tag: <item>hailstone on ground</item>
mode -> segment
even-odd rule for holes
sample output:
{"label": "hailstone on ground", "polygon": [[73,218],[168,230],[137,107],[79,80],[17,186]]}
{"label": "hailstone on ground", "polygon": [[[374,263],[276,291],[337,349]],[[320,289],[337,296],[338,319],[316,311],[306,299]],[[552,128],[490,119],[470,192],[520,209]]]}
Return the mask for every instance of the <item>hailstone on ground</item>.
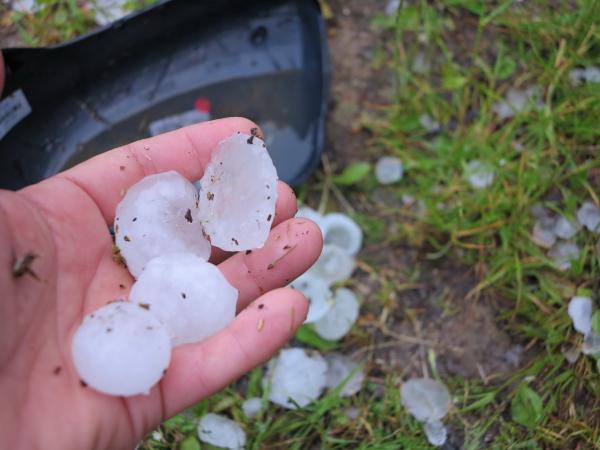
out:
{"label": "hailstone on ground", "polygon": [[556,235],[557,236],[562,239],[570,239],[579,231],[580,227],[579,223],[577,221],[568,219],[563,216],[559,216],[556,220],[553,230]]}
{"label": "hailstone on ground", "polygon": [[215,334],[234,320],[238,293],[216,266],[190,253],[170,253],[151,260],[131,289],[130,300],[148,308],[152,314],[160,320],[168,330],[173,346],[201,341]]}
{"label": "hailstone on ground", "polygon": [[350,277],[354,269],[354,261],[351,255],[339,247],[327,243],[323,248],[320,257],[310,269],[311,274],[325,281],[330,284],[344,280]]}
{"label": "hailstone on ground", "polygon": [[571,267],[571,262],[578,259],[580,254],[580,249],[578,245],[572,242],[560,242],[553,246],[548,253],[548,255],[553,261],[557,269],[564,271]]}
{"label": "hailstone on ground", "polygon": [[542,220],[537,220],[534,225],[532,236],[533,241],[538,245],[545,248],[551,248],[556,242],[557,237],[554,231],[554,222],[551,226],[547,226]]}
{"label": "hailstone on ground", "polygon": [[580,333],[585,334],[590,333],[592,326],[592,312],[593,307],[591,298],[582,296],[575,296],[570,301],[568,307],[568,313],[572,320],[574,328]]}
{"label": "hailstone on ground", "polygon": [[274,218],[277,193],[277,175],[276,170],[262,140],[257,137],[239,133],[220,142],[219,147],[213,154],[211,159],[200,182],[201,188],[200,216],[204,229],[209,236],[212,244],[226,251],[236,251],[261,248],[267,239]]}
{"label": "hailstone on ground", "polygon": [[326,385],[327,362],[316,352],[309,355],[304,349],[298,348],[283,349],[277,358],[271,361],[270,366],[265,378],[266,384],[270,383],[269,400],[274,403],[289,409],[296,409],[296,403],[300,408],[319,398]]}
{"label": "hailstone on ground", "polygon": [[495,172],[491,166],[478,160],[472,160],[465,166],[464,175],[472,187],[476,189],[481,189],[489,186],[492,184],[495,177]]}
{"label": "hailstone on ground", "polygon": [[351,255],[357,254],[361,247],[362,243],[362,230],[354,221],[345,214],[337,213],[330,213],[323,218],[322,229],[324,236],[324,243],[334,245],[342,249]]}
{"label": "hailstone on ground", "polygon": [[257,397],[253,397],[244,401],[242,405],[242,409],[245,415],[249,418],[255,417],[261,411],[262,407],[262,399]]}
{"label": "hailstone on ground", "polygon": [[426,423],[424,427],[425,433],[430,444],[435,446],[439,446],[443,445],[446,441],[447,437],[447,431],[445,427],[441,421],[432,421]]}
{"label": "hailstone on ground", "polygon": [[105,305],[86,317],[74,335],[72,345],[72,355],[75,368],[82,380],[95,390],[111,395],[128,396],[149,393],[151,387],[158,382],[169,365],[171,348],[168,332],[148,310],[137,304],[122,301],[118,301]]}
{"label": "hailstone on ground", "polygon": [[114,224],[115,240],[131,274],[138,277],[147,263],[154,257],[171,252],[189,252],[208,260],[210,253],[210,244],[203,235],[202,226],[198,217],[198,194],[193,184],[174,170],[146,177],[129,188],[125,196],[117,206]]}
{"label": "hailstone on ground", "polygon": [[577,218],[580,224],[589,230],[595,232],[600,233],[600,209],[593,202],[587,201],[577,210]]}
{"label": "hailstone on ground", "polygon": [[403,173],[403,166],[401,161],[399,158],[388,156],[384,156],[378,160],[375,166],[375,175],[380,184],[392,184],[402,179]]}
{"label": "hailstone on ground", "polygon": [[221,415],[210,413],[205,415],[201,418],[197,428],[198,436],[201,441],[215,446],[233,450],[243,450],[246,443],[246,434],[239,424]]}
{"label": "hailstone on ground", "polygon": [[322,318],[331,308],[333,304],[332,295],[331,291],[325,281],[314,276],[309,273],[305,273],[290,284],[290,286],[298,290],[305,296],[309,303],[309,309],[305,323],[309,323],[314,322]]}
{"label": "hailstone on ground", "polygon": [[347,334],[357,319],[359,314],[359,310],[360,306],[358,300],[353,292],[345,288],[340,288],[335,291],[334,295],[332,308],[320,319],[314,323],[315,330],[322,338],[330,340],[339,340]]}
{"label": "hailstone on ground", "polygon": [[339,353],[330,353],[325,356],[328,367],[326,377],[326,387],[332,389],[338,387],[342,382],[347,381],[340,392],[340,396],[351,396],[360,391],[365,377],[361,365],[356,363],[349,357]]}

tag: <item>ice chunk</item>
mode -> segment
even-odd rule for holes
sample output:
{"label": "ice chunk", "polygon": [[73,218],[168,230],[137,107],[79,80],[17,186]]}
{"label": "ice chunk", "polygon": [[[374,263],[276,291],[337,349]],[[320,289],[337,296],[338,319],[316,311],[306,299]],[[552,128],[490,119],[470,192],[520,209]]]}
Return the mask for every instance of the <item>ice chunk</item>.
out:
{"label": "ice chunk", "polygon": [[427,114],[423,114],[419,117],[419,121],[420,125],[427,131],[430,132],[434,132],[439,130],[440,128],[440,123],[436,121],[430,116]]}
{"label": "ice chunk", "polygon": [[315,330],[319,335],[325,339],[332,340],[339,340],[349,332],[358,317],[360,305],[354,293],[348,289],[344,288],[340,288],[335,291],[332,308],[320,319],[314,323]]}
{"label": "ice chunk", "polygon": [[426,378],[414,378],[402,384],[401,390],[402,402],[405,407],[418,421],[425,422],[430,422],[442,419],[448,412],[451,404],[450,395],[448,389],[442,384],[434,380]]}
{"label": "ice chunk", "polygon": [[478,160],[471,160],[465,167],[464,174],[468,182],[473,188],[480,189],[490,186],[495,178],[495,173],[491,165],[485,164]]}
{"label": "ice chunk", "polygon": [[562,239],[569,239],[573,237],[581,227],[577,221],[568,219],[563,216],[559,216],[556,220],[553,230],[556,235],[557,236]]}
{"label": "ice chunk", "polygon": [[563,271],[569,269],[571,266],[571,262],[578,259],[580,254],[580,250],[577,244],[570,242],[559,242],[550,249],[548,253],[549,258],[552,259],[555,265],[559,270]]}
{"label": "ice chunk", "polygon": [[580,224],[589,230],[600,234],[600,209],[593,203],[589,201],[585,201],[582,205],[577,212],[577,218]]}
{"label": "ice chunk", "polygon": [[324,236],[324,243],[335,245],[344,250],[351,255],[357,254],[361,247],[362,243],[362,229],[351,218],[344,214],[340,213],[331,213],[324,216],[322,229]]}
{"label": "ice chunk", "polygon": [[555,244],[556,240],[556,235],[554,231],[554,227],[545,226],[543,221],[539,220],[535,222],[532,235],[532,240],[538,245],[545,248],[551,248]]}
{"label": "ice chunk", "polygon": [[572,84],[576,86],[583,82],[596,83],[600,83],[600,67],[594,66],[588,66],[590,67],[572,69],[569,73],[569,78]]}
{"label": "ice chunk", "polygon": [[136,304],[117,300],[102,307],[86,317],[74,335],[72,345],[72,354],[74,365],[83,382],[99,392],[117,396],[128,396],[149,393],[151,387],[158,382],[169,365],[171,350],[168,332],[150,312]]}
{"label": "ice chunk", "polygon": [[402,179],[403,173],[403,166],[401,160],[395,157],[385,156],[378,160],[375,166],[375,175],[380,184],[392,184]]}
{"label": "ice chunk", "polygon": [[584,339],[582,349],[582,353],[586,355],[591,355],[593,356],[600,355],[600,335],[596,333],[596,332],[592,330],[584,336]]}
{"label": "ice chunk", "polygon": [[320,257],[310,269],[309,273],[314,276],[323,280],[329,284],[347,279],[351,276],[354,268],[354,262],[353,257],[342,249],[334,245],[328,244],[323,247]]}
{"label": "ice chunk", "polygon": [[396,14],[401,2],[400,0],[388,0],[388,1],[385,8],[385,14],[389,16],[392,16],[396,15]]}
{"label": "ice chunk", "polygon": [[568,313],[572,320],[575,329],[582,334],[586,334],[590,332],[592,325],[592,312],[593,307],[591,298],[582,296],[575,296],[570,301],[568,307]]}
{"label": "ice chunk", "polygon": [[216,266],[190,253],[170,253],[151,260],[131,289],[130,300],[146,307],[167,327],[173,346],[201,341],[216,333],[232,322],[235,316],[238,292],[227,280]]}
{"label": "ice chunk", "polygon": [[252,418],[256,416],[261,411],[262,407],[262,399],[257,397],[253,397],[244,401],[242,405],[242,409],[244,413],[248,418]]}
{"label": "ice chunk", "polygon": [[203,442],[219,447],[234,450],[244,450],[246,442],[246,434],[239,424],[228,418],[218,414],[210,413],[205,415],[201,418],[197,429],[199,439]]}
{"label": "ice chunk", "polygon": [[94,0],[95,18],[99,26],[104,26],[125,16],[129,13],[126,8],[127,0]]}
{"label": "ice chunk", "polygon": [[269,401],[289,409],[296,409],[295,402],[300,408],[319,398],[326,385],[327,362],[316,352],[309,354],[302,348],[290,348],[282,350],[277,358],[271,361],[265,379],[266,383],[271,383],[269,395]]}
{"label": "ice chunk", "polygon": [[114,224],[115,240],[130,272],[136,277],[140,275],[145,265],[154,257],[171,252],[190,252],[204,259],[209,259],[211,249],[210,244],[204,236],[201,224],[198,218],[198,199],[197,192],[193,184],[176,172],[171,171],[146,177],[129,188],[125,196],[117,206]]}
{"label": "ice chunk", "polygon": [[437,446],[442,446],[446,442],[447,436],[447,431],[445,427],[441,421],[435,420],[436,421],[427,422],[424,427],[425,433],[430,444]]}
{"label": "ice chunk", "polygon": [[290,284],[290,286],[300,291],[305,296],[309,303],[309,308],[307,317],[304,323],[309,323],[314,322],[322,318],[331,308],[333,304],[332,295],[327,283],[323,280],[309,273],[305,273]]}
{"label": "ice chunk", "polygon": [[512,117],[516,114],[526,109],[527,106],[531,104],[533,100],[537,98],[537,100],[534,105],[535,109],[540,109],[544,106],[540,98],[540,86],[531,86],[523,90],[514,88],[508,89],[505,99],[504,99],[493,104],[492,109],[498,116],[500,120],[503,120]]}
{"label": "ice chunk", "polygon": [[276,170],[262,140],[257,137],[239,133],[221,141],[218,149],[214,152],[201,180],[201,195],[200,215],[205,231],[210,237],[211,243],[224,250],[236,251],[261,248],[267,239],[274,218],[277,193],[277,175]]}
{"label": "ice chunk", "polygon": [[322,228],[322,223],[324,218],[321,214],[309,207],[303,206],[298,209],[295,217],[305,218],[311,220],[321,228]]}
{"label": "ice chunk", "polygon": [[351,396],[359,392],[362,386],[365,376],[361,365],[356,363],[349,357],[339,353],[331,353],[324,356],[328,366],[326,377],[326,387],[332,389],[336,388],[350,376],[340,393],[341,397]]}

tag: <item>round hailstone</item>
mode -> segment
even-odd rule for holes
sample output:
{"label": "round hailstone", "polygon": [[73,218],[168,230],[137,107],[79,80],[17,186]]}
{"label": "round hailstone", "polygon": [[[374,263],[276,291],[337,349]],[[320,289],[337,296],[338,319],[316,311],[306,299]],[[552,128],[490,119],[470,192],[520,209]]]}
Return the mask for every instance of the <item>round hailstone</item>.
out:
{"label": "round hailstone", "polygon": [[387,156],[379,158],[375,166],[375,175],[380,184],[392,184],[402,179],[403,173],[403,166],[401,160],[395,157]]}
{"label": "round hailstone", "polygon": [[592,328],[592,319],[593,307],[591,298],[582,296],[575,296],[570,301],[568,307],[568,313],[572,320],[575,330],[584,335],[590,332]]}
{"label": "round hailstone", "polygon": [[471,186],[476,189],[481,189],[489,186],[492,184],[495,177],[495,173],[492,167],[477,160],[472,160],[465,166],[464,174]]}
{"label": "round hailstone", "polygon": [[310,274],[322,279],[330,284],[347,279],[350,277],[354,269],[354,261],[351,255],[342,249],[334,245],[328,244],[323,247],[320,257],[310,269]]}
{"label": "round hailstone", "polygon": [[441,420],[448,412],[451,404],[450,397],[447,387],[434,380],[425,378],[415,378],[403,383],[401,389],[402,403],[409,412],[420,422],[429,422]]}
{"label": "round hailstone", "polygon": [[210,244],[204,236],[201,223],[198,217],[198,194],[193,184],[174,170],[146,177],[131,187],[116,208],[116,216],[114,224],[115,240],[127,264],[129,271],[137,278],[145,266],[152,258],[170,252],[189,252],[208,260],[211,249]]}
{"label": "round hailstone", "polygon": [[587,200],[578,210],[576,215],[578,220],[581,225],[585,227],[589,230],[595,232],[600,233],[600,209],[593,203]]}
{"label": "round hailstone", "polygon": [[544,225],[543,221],[537,220],[534,225],[532,235],[532,239],[534,243],[544,248],[551,248],[556,242],[557,237],[553,228],[554,227],[548,227]]}
{"label": "round hailstone", "polygon": [[563,216],[559,216],[556,220],[553,230],[556,235],[557,236],[562,239],[569,239],[573,237],[579,230],[580,226],[578,222],[574,220],[570,220]]}
{"label": "round hailstone", "polygon": [[332,389],[336,388],[345,381],[346,382],[339,395],[343,397],[353,395],[360,391],[365,377],[361,366],[348,357],[339,353],[330,353],[325,356],[328,366],[326,381],[326,387]]}
{"label": "round hailstone", "polygon": [[242,409],[244,413],[248,418],[252,418],[259,414],[262,408],[262,399],[257,397],[253,397],[244,401],[242,405]]}
{"label": "round hailstone", "polygon": [[309,273],[305,273],[290,284],[290,286],[298,290],[305,296],[309,303],[309,308],[307,317],[304,323],[309,323],[314,322],[322,318],[331,308],[333,304],[332,294],[327,283],[323,280],[314,276]]}
{"label": "round hailstone", "polygon": [[571,266],[571,262],[578,259],[580,254],[580,250],[578,245],[574,243],[570,242],[560,242],[555,245],[549,250],[548,255],[553,261],[556,267],[557,268],[562,271],[569,269]]}
{"label": "round hailstone", "polygon": [[304,218],[308,219],[312,221],[320,227],[318,228],[322,228],[322,224],[324,217],[318,212],[307,206],[303,206],[298,209],[295,216],[297,218]]}
{"label": "round hailstone", "polygon": [[169,364],[171,352],[171,347],[168,332],[150,312],[136,304],[122,301],[117,301],[106,305],[87,316],[74,335],[72,345],[72,354],[75,367],[82,380],[94,389],[106,394],[118,396],[129,396],[149,393],[150,389],[159,381]]}
{"label": "round hailstone", "polygon": [[335,291],[334,298],[334,303],[331,309],[322,318],[315,322],[314,326],[315,330],[322,338],[330,340],[338,340],[345,336],[358,318],[360,305],[354,293],[346,288],[340,288]]}
{"label": "round hailstone", "polygon": [[176,346],[200,341],[220,331],[234,319],[235,315],[238,292],[227,280],[216,266],[190,253],[170,253],[151,260],[131,289],[130,300],[144,306],[165,325],[171,338],[172,345]]}
{"label": "round hailstone", "polygon": [[219,147],[213,154],[201,180],[201,195],[200,215],[205,231],[210,237],[212,244],[226,251],[236,251],[261,248],[267,239],[274,218],[277,193],[277,173],[272,161],[261,139],[244,134],[236,134],[220,142]]}
{"label": "round hailstone", "polygon": [[246,443],[246,434],[239,424],[221,415],[210,413],[203,416],[200,420],[197,430],[199,439],[203,442],[219,447],[234,450],[243,450]]}
{"label": "round hailstone", "polygon": [[424,427],[425,433],[430,444],[437,446],[442,446],[446,442],[447,438],[447,431],[445,427],[441,421],[435,421],[427,422]]}
{"label": "round hailstone", "polygon": [[340,213],[330,213],[325,216],[323,220],[322,229],[324,236],[324,243],[337,246],[351,255],[357,254],[361,247],[362,243],[362,230],[351,218],[344,214]]}
{"label": "round hailstone", "polygon": [[283,349],[277,358],[271,362],[265,379],[266,383],[271,383],[269,394],[269,401],[289,409],[296,409],[296,403],[300,408],[305,406],[319,397],[324,389],[326,384],[327,363],[316,351],[310,355],[303,349],[299,348]]}

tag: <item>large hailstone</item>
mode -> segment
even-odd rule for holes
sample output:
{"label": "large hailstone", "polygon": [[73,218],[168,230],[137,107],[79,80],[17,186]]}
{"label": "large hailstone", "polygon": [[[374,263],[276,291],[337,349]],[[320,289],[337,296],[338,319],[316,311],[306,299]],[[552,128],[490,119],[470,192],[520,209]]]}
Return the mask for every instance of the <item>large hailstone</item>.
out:
{"label": "large hailstone", "polygon": [[234,320],[238,293],[216,266],[190,253],[171,253],[152,259],[131,289],[130,300],[148,308],[152,314],[160,320],[168,330],[173,346],[201,341],[215,334]]}
{"label": "large hailstone", "polygon": [[575,330],[584,335],[589,333],[592,328],[592,321],[593,307],[591,297],[575,296],[570,301],[568,307],[568,313],[573,323]]}
{"label": "large hailstone", "polygon": [[203,416],[200,420],[197,430],[199,439],[203,442],[219,447],[234,450],[244,450],[246,442],[246,434],[239,424],[221,415],[210,413]]}
{"label": "large hailstone", "polygon": [[356,363],[349,357],[339,353],[330,353],[325,356],[328,366],[326,381],[326,387],[332,389],[338,387],[342,382],[347,381],[340,392],[340,397],[351,396],[359,392],[362,386],[365,376],[361,365]]}
{"label": "large hailstone", "polygon": [[151,387],[159,381],[170,362],[171,348],[168,332],[148,310],[135,303],[120,301],[107,304],[86,317],[74,335],[72,345],[73,364],[82,380],[94,389],[106,394],[118,396],[129,396],[149,393]]}
{"label": "large hailstone", "polygon": [[327,363],[316,351],[310,355],[302,348],[290,348],[282,350],[277,358],[271,361],[265,380],[266,385],[270,382],[269,401],[289,409],[296,409],[296,404],[300,407],[304,407],[319,397],[326,386]]}
{"label": "large hailstone", "polygon": [[302,293],[309,302],[309,307],[307,317],[304,323],[311,323],[323,318],[332,307],[333,303],[332,294],[330,289],[328,283],[321,279],[312,275],[309,272],[304,274],[291,283],[290,286]]}
{"label": "large hailstone", "polygon": [[137,278],[150,260],[165,253],[178,252],[190,252],[204,259],[209,259],[211,248],[210,244],[203,234],[202,226],[198,217],[198,194],[193,184],[175,171],[169,171],[144,178],[129,188],[125,196],[117,206],[114,226],[116,242],[131,274]]}
{"label": "large hailstone", "polygon": [[354,261],[351,255],[339,247],[327,243],[323,248],[320,257],[310,269],[311,274],[325,281],[330,284],[347,279],[350,277],[354,269]]}
{"label": "large hailstone", "polygon": [[334,300],[332,308],[320,319],[314,323],[315,330],[322,338],[330,340],[338,340],[345,336],[349,331],[358,318],[360,305],[354,293],[348,289],[344,288],[336,289],[333,300]]}
{"label": "large hailstone", "polygon": [[324,237],[324,243],[334,245],[342,249],[351,255],[356,255],[360,249],[362,244],[362,231],[356,222],[346,215],[341,213],[330,213],[323,218],[322,225],[322,229]]}
{"label": "large hailstone", "polygon": [[254,136],[243,134],[236,134],[220,142],[219,147],[213,154],[211,159],[200,182],[201,187],[200,194],[201,198],[200,215],[203,226],[213,245],[228,251],[236,251],[261,248],[267,239],[274,218],[277,193],[277,175],[276,170],[262,140]]}

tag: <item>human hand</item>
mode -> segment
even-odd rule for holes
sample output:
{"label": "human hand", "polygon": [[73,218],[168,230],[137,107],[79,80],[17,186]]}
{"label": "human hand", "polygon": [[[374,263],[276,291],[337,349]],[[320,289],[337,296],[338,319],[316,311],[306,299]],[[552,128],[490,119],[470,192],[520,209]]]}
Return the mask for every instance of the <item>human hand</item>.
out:
{"label": "human hand", "polygon": [[116,205],[130,186],[145,176],[174,169],[192,181],[200,178],[212,151],[220,140],[238,131],[247,133],[255,125],[244,119],[233,118],[207,122],[141,141],[107,152],[49,179],[17,192],[0,191],[0,396],[3,400],[0,410],[0,429],[4,445],[11,449],[131,449],[150,430],[163,420],[220,389],[268,358],[290,338],[306,316],[308,302],[294,289],[279,289],[306,270],[318,258],[323,240],[317,226],[305,219],[292,219],[297,205],[292,190],[283,183],[279,183],[275,218],[269,239],[263,248],[249,253],[227,254],[214,248],[211,257],[239,293],[237,317],[226,329],[203,342],[174,348],[168,372],[147,396],[111,397],[97,392],[81,383],[71,361],[71,339],[83,317],[111,300],[127,297],[133,280],[128,271],[112,259],[112,239],[107,226],[113,222]]}

